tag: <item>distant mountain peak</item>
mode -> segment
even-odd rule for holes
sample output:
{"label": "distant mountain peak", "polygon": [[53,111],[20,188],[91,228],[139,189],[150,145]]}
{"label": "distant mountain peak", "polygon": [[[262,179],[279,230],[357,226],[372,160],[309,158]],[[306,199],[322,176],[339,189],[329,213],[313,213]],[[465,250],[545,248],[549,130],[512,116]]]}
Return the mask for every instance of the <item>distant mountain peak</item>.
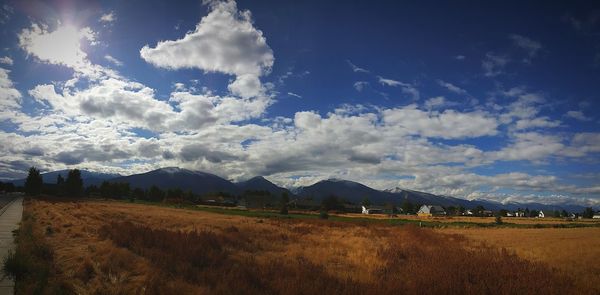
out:
{"label": "distant mountain peak", "polygon": [[386,192],[393,193],[400,193],[404,191],[405,191],[405,190],[399,187],[396,187],[392,188],[383,190]]}
{"label": "distant mountain peak", "polygon": [[264,181],[268,181],[265,177],[261,176],[257,176],[253,177],[246,181],[254,181],[259,180]]}
{"label": "distant mountain peak", "polygon": [[159,171],[171,174],[176,173],[183,172],[187,172],[187,170],[177,167],[164,167],[157,170]]}

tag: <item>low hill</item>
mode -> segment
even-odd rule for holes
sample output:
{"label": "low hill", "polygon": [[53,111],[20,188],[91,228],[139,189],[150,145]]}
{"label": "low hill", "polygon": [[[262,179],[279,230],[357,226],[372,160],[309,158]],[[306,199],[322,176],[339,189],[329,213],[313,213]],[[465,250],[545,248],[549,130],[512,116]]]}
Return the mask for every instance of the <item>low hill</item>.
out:
{"label": "low hill", "polygon": [[246,181],[236,183],[237,187],[239,188],[242,193],[246,191],[265,191],[269,192],[272,196],[280,196],[284,193],[287,193],[290,197],[293,195],[288,189],[278,186],[261,176],[257,176],[250,179]]}

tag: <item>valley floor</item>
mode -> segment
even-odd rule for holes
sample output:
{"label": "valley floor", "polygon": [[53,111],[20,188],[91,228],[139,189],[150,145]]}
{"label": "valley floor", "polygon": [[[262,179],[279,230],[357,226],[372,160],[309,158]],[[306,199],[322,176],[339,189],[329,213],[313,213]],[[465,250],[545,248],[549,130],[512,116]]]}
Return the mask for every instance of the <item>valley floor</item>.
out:
{"label": "valley floor", "polygon": [[19,243],[21,255],[30,255],[26,261],[42,260],[51,265],[43,281],[27,273],[17,282],[17,291],[27,295],[39,289],[56,288],[82,294],[100,293],[105,294],[308,294],[389,294],[394,293],[417,294],[439,293],[502,294],[524,293],[573,294],[595,294],[599,284],[597,263],[600,228],[556,229],[425,229],[414,226],[391,226],[384,223],[358,223],[311,219],[259,218],[109,201],[73,201],[26,200],[23,220],[18,240],[25,240],[27,234],[31,243]]}

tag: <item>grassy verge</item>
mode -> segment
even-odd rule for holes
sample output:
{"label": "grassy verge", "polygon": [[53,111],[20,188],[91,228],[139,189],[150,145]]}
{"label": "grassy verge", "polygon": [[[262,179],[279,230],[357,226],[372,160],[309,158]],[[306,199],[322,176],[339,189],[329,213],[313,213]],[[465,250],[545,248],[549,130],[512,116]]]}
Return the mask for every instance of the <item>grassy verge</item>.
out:
{"label": "grassy verge", "polygon": [[72,294],[66,283],[58,278],[53,262],[53,251],[44,239],[44,234],[53,234],[50,232],[43,233],[40,229],[36,228],[35,217],[25,212],[19,229],[14,232],[16,245],[16,250],[10,252],[3,262],[3,269],[5,274],[15,280],[15,294]]}
{"label": "grassy verge", "polygon": [[[347,217],[339,215],[329,215],[329,220],[344,222],[363,223],[374,223],[396,225],[401,225],[414,224],[422,227],[433,228],[458,227],[465,228],[465,227],[486,228],[498,227],[509,228],[570,228],[593,227],[600,227],[600,223],[594,224],[575,223],[551,224],[538,223],[534,224],[520,224],[505,222],[498,224],[494,222],[483,223],[479,222],[467,222],[463,221],[445,222],[422,220],[411,220],[399,218],[394,218],[384,219],[364,217]],[[144,201],[136,200],[135,203],[139,204],[200,211],[223,214],[259,218],[307,219],[318,219],[319,215],[315,213],[301,213],[293,212],[287,215],[282,215],[275,211],[241,210],[243,209],[189,205],[169,204],[158,202]]]}

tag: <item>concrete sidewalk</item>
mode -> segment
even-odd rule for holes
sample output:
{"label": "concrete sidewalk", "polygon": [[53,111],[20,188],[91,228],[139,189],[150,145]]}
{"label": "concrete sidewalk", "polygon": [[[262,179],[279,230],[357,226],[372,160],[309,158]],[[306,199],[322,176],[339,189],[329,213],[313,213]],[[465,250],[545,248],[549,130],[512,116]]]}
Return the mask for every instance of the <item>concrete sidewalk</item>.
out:
{"label": "concrete sidewalk", "polygon": [[[23,197],[19,197],[1,209],[0,210],[1,215],[0,216],[0,278],[4,277],[2,270],[2,265],[4,258],[8,255],[9,249],[14,251],[15,245],[12,231],[19,227],[19,223],[21,220],[23,208]],[[5,278],[0,281],[0,294],[14,294],[14,281],[8,278]]]}

